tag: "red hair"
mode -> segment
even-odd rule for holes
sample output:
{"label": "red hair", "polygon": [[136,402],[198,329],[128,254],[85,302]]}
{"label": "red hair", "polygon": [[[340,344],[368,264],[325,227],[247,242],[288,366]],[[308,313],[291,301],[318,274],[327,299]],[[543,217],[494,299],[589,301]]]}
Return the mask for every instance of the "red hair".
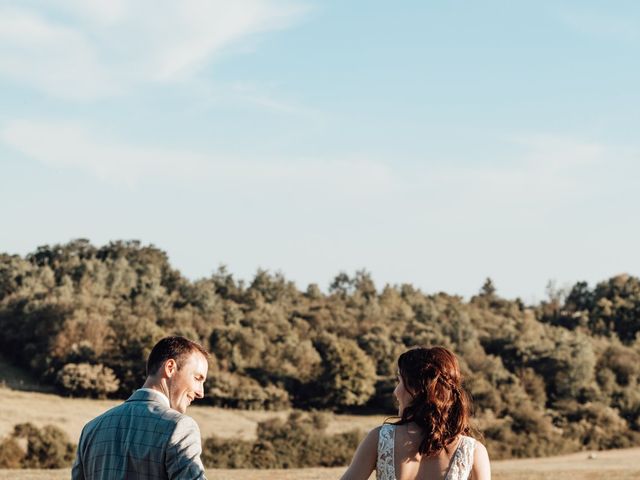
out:
{"label": "red hair", "polygon": [[420,454],[428,456],[436,455],[460,434],[468,435],[470,431],[469,423],[471,406],[470,398],[463,388],[461,374],[456,356],[444,347],[420,348],[410,349],[399,356],[398,369],[405,387],[413,398],[404,409],[401,418],[395,424],[400,425],[412,422],[422,428],[423,436],[419,448]]}

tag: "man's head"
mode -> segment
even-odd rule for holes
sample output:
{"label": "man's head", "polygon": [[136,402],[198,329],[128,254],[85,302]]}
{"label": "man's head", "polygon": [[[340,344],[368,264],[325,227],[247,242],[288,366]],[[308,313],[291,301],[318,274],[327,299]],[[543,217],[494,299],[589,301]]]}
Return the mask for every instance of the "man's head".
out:
{"label": "man's head", "polygon": [[175,336],[162,339],[153,347],[147,362],[147,373],[148,377],[145,386],[160,389],[169,399],[171,408],[183,413],[195,398],[202,398],[204,394],[203,385],[207,377],[208,365],[207,359],[210,354],[200,345],[183,337]]}

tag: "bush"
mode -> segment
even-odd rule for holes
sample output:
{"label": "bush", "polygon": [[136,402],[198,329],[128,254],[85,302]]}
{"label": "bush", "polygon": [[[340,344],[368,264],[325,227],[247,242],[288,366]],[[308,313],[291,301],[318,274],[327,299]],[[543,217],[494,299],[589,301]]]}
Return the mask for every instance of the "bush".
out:
{"label": "bush", "polygon": [[106,398],[108,394],[118,391],[119,385],[119,381],[111,369],[100,364],[94,365],[86,363],[68,363],[58,373],[56,379],[58,385],[64,393],[76,396],[89,396],[95,398]]}
{"label": "bush", "polygon": [[610,369],[615,375],[616,381],[619,385],[626,386],[635,381],[640,375],[640,355],[636,353],[630,348],[615,344],[608,347],[603,353],[599,361],[599,366]]}
{"label": "bush", "polygon": [[286,421],[276,418],[259,423],[257,430],[258,441],[250,442],[235,439],[229,440],[214,436],[204,440],[202,460],[208,468],[298,468],[344,466],[348,464],[361,438],[359,432],[355,431],[332,435],[327,435],[324,431],[328,423],[322,414],[309,415],[294,411]]}
{"label": "bush", "polygon": [[249,463],[251,459],[252,442],[237,439],[231,440],[223,439],[213,435],[203,441],[202,456],[202,462],[209,468],[250,468]]}
{"label": "bush", "polygon": [[8,437],[0,442],[0,469],[16,469],[21,467],[25,455],[24,451],[13,437]]}
{"label": "bush", "polygon": [[214,405],[229,408],[236,408],[248,410],[282,410],[288,408],[290,405],[289,395],[287,391],[273,385],[262,386],[259,382],[249,377],[231,375],[224,372],[220,372],[209,379],[210,385],[208,392],[205,398]]}
{"label": "bush", "polygon": [[572,402],[567,402],[556,406],[563,410],[565,425],[563,425],[566,435],[571,438],[577,439],[582,447],[588,449],[596,449],[627,448],[638,444],[640,440],[640,433],[630,430],[626,421],[619,416],[619,411],[604,404],[595,402],[582,405]]}
{"label": "bush", "polygon": [[57,427],[51,425],[47,425],[40,429],[29,423],[18,424],[14,428],[13,435],[14,439],[26,439],[27,443],[27,450],[21,461],[22,468],[45,469],[53,469],[69,467],[74,458],[75,454],[76,446],[70,442],[66,433]]}
{"label": "bush", "polygon": [[481,420],[484,433],[484,440],[491,453],[491,458],[496,460],[517,457],[537,457],[565,453],[576,449],[577,445],[569,439],[563,437],[561,430],[552,425],[550,419],[544,417],[541,413],[526,406],[523,406],[514,410],[513,415],[499,418],[495,417],[491,414],[485,416]]}

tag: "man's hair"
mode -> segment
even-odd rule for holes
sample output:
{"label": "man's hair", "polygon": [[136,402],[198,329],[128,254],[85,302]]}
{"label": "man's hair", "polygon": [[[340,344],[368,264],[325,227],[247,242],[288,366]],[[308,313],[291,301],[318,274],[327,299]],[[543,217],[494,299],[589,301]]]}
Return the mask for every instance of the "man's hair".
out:
{"label": "man's hair", "polygon": [[189,355],[194,352],[198,352],[208,359],[210,353],[199,344],[186,338],[179,336],[172,336],[161,339],[153,348],[147,360],[147,376],[155,374],[164,363],[166,361],[170,359],[174,359],[179,370],[182,366]]}

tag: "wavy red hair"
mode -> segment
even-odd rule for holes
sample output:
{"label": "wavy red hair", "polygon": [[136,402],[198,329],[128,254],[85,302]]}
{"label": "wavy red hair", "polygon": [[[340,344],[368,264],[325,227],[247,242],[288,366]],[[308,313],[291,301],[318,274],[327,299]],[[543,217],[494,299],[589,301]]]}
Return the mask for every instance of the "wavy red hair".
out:
{"label": "wavy red hair", "polygon": [[462,386],[462,379],[457,358],[450,350],[438,346],[430,348],[416,347],[401,354],[398,360],[398,370],[405,387],[412,397],[410,402],[404,409],[397,426],[413,422],[423,430],[423,437],[418,450],[423,455],[432,456],[437,454],[460,434],[470,435],[470,424],[471,400]]}

